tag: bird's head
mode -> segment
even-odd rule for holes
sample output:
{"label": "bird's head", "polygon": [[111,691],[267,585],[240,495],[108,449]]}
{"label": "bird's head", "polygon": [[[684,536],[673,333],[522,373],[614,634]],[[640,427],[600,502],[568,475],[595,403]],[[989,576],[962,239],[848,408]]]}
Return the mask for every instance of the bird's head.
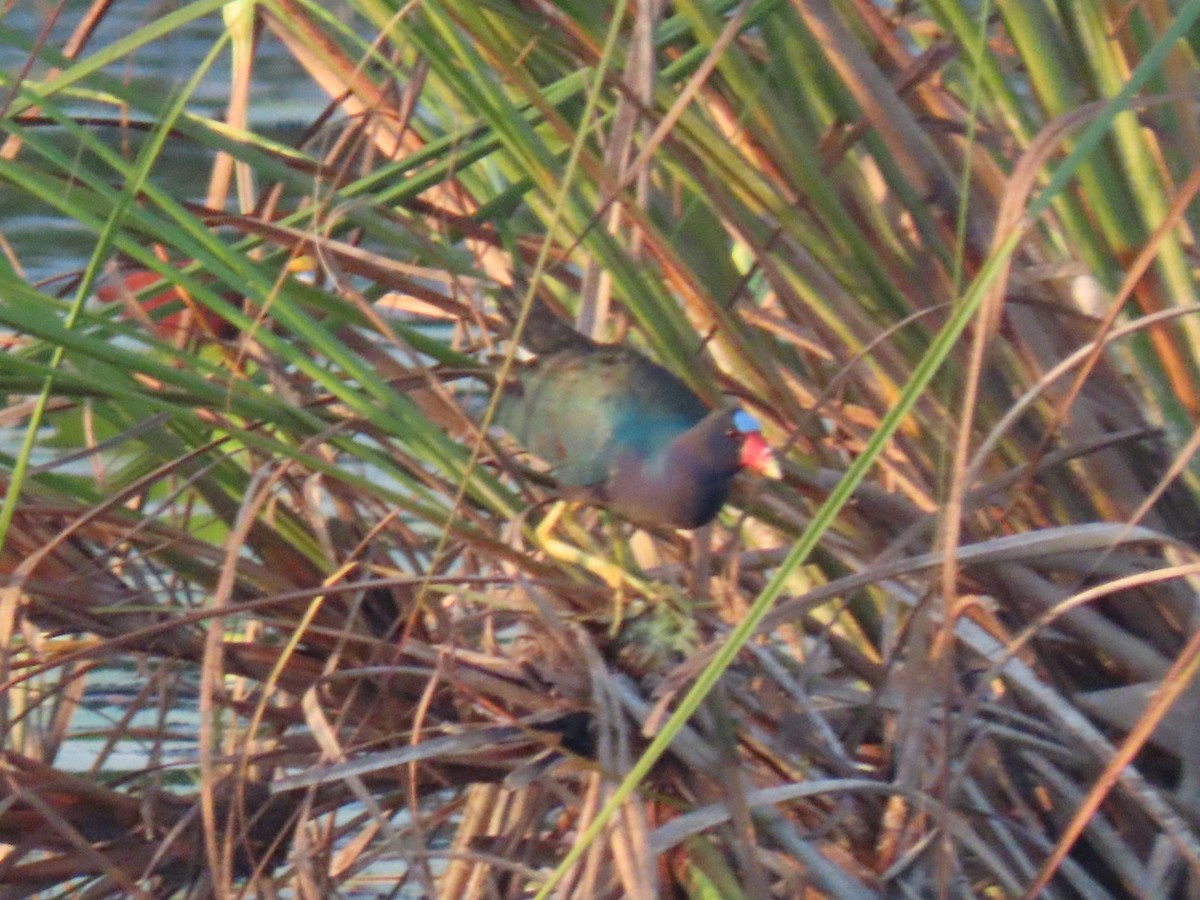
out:
{"label": "bird's head", "polygon": [[758,475],[772,479],[778,479],[783,476],[778,462],[763,436],[760,424],[753,416],[741,409],[736,409],[732,413],[728,435],[739,443],[740,447],[738,460],[741,468]]}

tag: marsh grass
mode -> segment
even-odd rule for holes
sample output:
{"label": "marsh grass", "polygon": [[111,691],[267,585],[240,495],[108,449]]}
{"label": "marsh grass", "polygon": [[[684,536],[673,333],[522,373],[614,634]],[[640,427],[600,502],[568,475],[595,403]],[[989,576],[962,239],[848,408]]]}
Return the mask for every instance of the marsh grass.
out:
{"label": "marsh grass", "polygon": [[[0,27],[0,41],[30,64],[2,75],[0,191],[91,236],[87,259],[35,284],[11,249],[0,261],[5,500],[0,509],[1,896],[312,896],[573,897],[1186,896],[1200,883],[1200,712],[1194,447],[1197,414],[1195,28],[1200,5],[989,4],[847,2],[345,3],[337,16],[307,2],[221,3],[188,3],[101,46],[80,3],[36,33]],[[732,396],[760,417],[786,464],[782,484],[742,483],[717,524],[695,533],[642,532],[589,507],[569,510],[555,538],[629,573],[619,589],[538,547],[535,530],[554,494],[532,460],[479,422],[496,381],[521,362],[520,339],[550,308],[596,338],[641,347],[713,403]],[[293,146],[255,126],[255,64],[267,46],[329,95]],[[213,36],[184,84],[148,91],[139,56],[198,30]],[[98,727],[81,712],[90,682],[113,670],[138,673],[120,711]],[[207,196],[187,196],[164,172],[173,154],[208,160]],[[162,279],[101,307],[85,300],[139,269]],[[215,67],[230,67],[220,121],[195,101]],[[63,748],[87,737],[99,749],[86,772],[66,771]],[[145,764],[116,771],[113,753],[135,741]]]}

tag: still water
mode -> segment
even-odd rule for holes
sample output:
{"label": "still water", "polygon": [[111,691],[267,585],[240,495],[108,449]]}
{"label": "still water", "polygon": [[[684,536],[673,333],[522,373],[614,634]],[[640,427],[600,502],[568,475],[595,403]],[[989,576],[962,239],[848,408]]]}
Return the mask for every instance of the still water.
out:
{"label": "still water", "polygon": [[[94,247],[95,235],[54,214],[23,191],[0,180],[0,236],[9,243],[28,280],[35,282],[79,269]],[[292,145],[329,100],[270,33],[265,30],[256,53],[249,114],[251,128],[273,140]],[[109,76],[134,87],[147,104],[164,106],[174,99],[224,32],[223,20],[217,12],[138,49],[105,70]],[[47,50],[29,67],[30,49],[49,25],[44,48],[60,48],[76,27],[92,0],[72,0],[52,23],[53,3],[25,1],[0,16],[0,98],[7,102],[14,89],[13,79],[28,67],[26,78],[35,82],[51,74],[52,49]],[[169,183],[174,198],[199,202],[204,199],[212,154],[186,141],[170,141],[152,176],[159,183]],[[175,4],[117,1],[103,19],[80,59],[130,35]],[[217,119],[223,115],[231,84],[228,50],[189,99],[188,111]],[[68,110],[117,120],[120,112],[110,105],[97,104],[85,107],[81,104]],[[71,152],[70,138],[49,127],[42,129]],[[124,138],[116,126],[111,130],[115,146]]]}

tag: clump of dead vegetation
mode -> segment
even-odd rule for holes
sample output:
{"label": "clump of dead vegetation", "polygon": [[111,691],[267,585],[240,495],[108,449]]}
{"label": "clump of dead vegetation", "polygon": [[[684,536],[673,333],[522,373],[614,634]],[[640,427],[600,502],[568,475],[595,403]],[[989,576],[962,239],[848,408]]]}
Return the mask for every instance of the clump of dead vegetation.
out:
{"label": "clump of dead vegetation", "polygon": [[[0,842],[0,896],[522,896],[1182,896],[1200,881],[1200,733],[1189,724],[1197,706],[1195,422],[1197,412],[1192,214],[1198,141],[1184,71],[1196,63],[1178,36],[1198,15],[1189,1],[1170,20],[1133,6],[1106,20],[1091,5],[966,21],[942,4],[693,3],[595,6],[441,0],[389,10],[348,1],[343,20],[282,0],[203,18],[199,3],[105,39],[104,22],[136,14],[118,3],[4,43],[31,62],[5,79],[0,181],[35,212],[74,221],[89,239],[55,279],[23,273],[19,241],[0,274],[3,505],[0,509]],[[732,396],[761,419],[787,465],[782,485],[742,484],[717,524],[693,533],[639,530],[590,507],[569,509],[549,536],[538,531],[556,495],[538,465],[480,422],[498,378],[523,358],[520,334],[551,314],[597,338],[638,346],[714,403]],[[254,76],[265,58],[320,86],[330,98],[287,140],[255,124]],[[137,61],[170,37],[201,42],[194,82],[148,93]],[[229,58],[228,105],[218,117],[198,111],[194,90]],[[184,194],[177,158],[208,165],[207,197]],[[83,304],[107,285],[109,305]]]}

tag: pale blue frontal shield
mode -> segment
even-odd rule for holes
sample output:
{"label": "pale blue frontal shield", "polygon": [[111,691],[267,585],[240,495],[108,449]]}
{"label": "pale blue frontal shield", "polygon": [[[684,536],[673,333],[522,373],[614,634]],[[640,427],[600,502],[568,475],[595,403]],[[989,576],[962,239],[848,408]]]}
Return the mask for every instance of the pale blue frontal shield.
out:
{"label": "pale blue frontal shield", "polygon": [[758,421],[751,415],[743,410],[739,409],[733,413],[732,423],[737,432],[743,434],[761,432],[761,427]]}

